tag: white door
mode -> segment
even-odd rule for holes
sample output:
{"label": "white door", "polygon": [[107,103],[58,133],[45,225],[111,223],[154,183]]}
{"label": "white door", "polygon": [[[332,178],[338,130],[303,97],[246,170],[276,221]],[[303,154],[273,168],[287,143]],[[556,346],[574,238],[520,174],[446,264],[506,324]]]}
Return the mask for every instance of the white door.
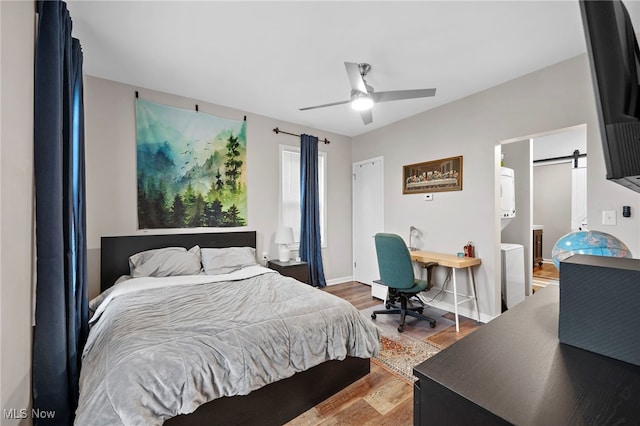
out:
{"label": "white door", "polygon": [[586,167],[572,168],[572,196],[571,227],[573,231],[581,229],[586,229],[587,225],[587,182]]}
{"label": "white door", "polygon": [[353,164],[353,184],[352,188],[353,200],[353,280],[374,286],[372,290],[375,297],[386,298],[386,287],[375,285],[373,281],[379,279],[379,274],[374,239],[375,234],[384,230],[383,219],[383,161],[381,157]]}

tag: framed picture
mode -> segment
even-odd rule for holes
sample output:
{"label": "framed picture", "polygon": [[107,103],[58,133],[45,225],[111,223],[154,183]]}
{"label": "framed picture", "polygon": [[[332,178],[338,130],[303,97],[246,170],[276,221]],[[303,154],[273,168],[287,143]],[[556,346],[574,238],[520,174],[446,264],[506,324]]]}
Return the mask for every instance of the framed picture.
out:
{"label": "framed picture", "polygon": [[457,156],[448,158],[403,166],[403,194],[426,193],[462,190],[463,156]]}

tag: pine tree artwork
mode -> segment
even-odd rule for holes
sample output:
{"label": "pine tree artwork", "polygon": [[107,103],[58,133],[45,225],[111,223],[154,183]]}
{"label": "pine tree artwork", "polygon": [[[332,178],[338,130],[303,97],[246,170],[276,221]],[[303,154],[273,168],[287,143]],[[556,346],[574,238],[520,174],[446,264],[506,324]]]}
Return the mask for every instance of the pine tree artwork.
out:
{"label": "pine tree artwork", "polygon": [[246,149],[246,121],[221,118],[195,111],[165,106],[142,99],[136,99],[137,207],[139,229],[218,227],[247,226]]}

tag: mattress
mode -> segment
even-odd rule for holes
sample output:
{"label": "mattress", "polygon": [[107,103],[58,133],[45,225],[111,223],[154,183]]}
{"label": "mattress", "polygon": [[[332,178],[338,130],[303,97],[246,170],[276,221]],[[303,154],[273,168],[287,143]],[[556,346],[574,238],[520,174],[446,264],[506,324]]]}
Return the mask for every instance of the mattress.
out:
{"label": "mattress", "polygon": [[192,412],[200,405],[219,397],[241,395],[329,360],[341,360],[348,356],[366,358],[374,357],[379,349],[379,329],[347,301],[260,266],[252,266],[230,274],[211,276],[203,275],[157,278],[136,278],[117,284],[101,304],[92,319],[92,326],[83,354],[80,382],[80,396],[75,425],[160,425],[168,418]]}

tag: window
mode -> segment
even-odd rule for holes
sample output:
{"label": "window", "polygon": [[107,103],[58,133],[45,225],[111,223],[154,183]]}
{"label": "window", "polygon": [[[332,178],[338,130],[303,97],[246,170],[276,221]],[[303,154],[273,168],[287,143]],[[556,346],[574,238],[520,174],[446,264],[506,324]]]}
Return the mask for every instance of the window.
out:
{"label": "window", "polygon": [[[293,227],[295,244],[298,244],[300,240],[300,228],[301,224],[300,205],[301,200],[300,193],[300,148],[280,145],[280,171],[281,175],[280,202],[280,224]],[[326,247],[326,184],[327,152],[319,152],[318,155],[320,212],[320,230],[322,247]]]}

